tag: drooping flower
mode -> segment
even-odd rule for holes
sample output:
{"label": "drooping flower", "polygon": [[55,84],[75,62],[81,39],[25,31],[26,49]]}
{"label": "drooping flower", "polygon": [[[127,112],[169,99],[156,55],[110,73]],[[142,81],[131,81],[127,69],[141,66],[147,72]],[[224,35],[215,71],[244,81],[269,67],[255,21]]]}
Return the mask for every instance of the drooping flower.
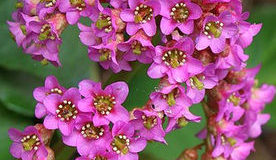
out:
{"label": "drooping flower", "polygon": [[211,49],[213,53],[217,54],[223,51],[225,47],[226,41],[226,39],[232,38],[234,35],[238,33],[237,27],[233,22],[232,15],[228,12],[227,11],[222,13],[217,17],[213,16],[208,16],[204,19],[201,32],[199,36],[198,36],[196,40],[196,44],[195,48],[198,50],[202,50],[205,49],[210,46]]}
{"label": "drooping flower", "polygon": [[113,152],[117,153],[118,155],[118,160],[125,160],[127,159],[132,160],[138,160],[138,155],[137,153],[141,151],[145,148],[147,143],[145,139],[141,138],[135,138],[134,135],[134,126],[129,123],[119,121],[115,123],[112,129],[112,136],[113,138],[110,144],[110,145],[112,148]]}
{"label": "drooping flower", "polygon": [[179,82],[185,82],[187,79],[204,71],[204,67],[202,63],[198,60],[192,57],[192,55],[194,51],[194,44],[190,37],[189,39],[188,37],[180,40],[176,42],[174,41],[170,43],[167,44],[167,46],[157,46],[155,50],[156,52],[153,63],[148,70],[148,75],[152,78],[159,78],[163,77],[167,75],[168,76],[168,80],[172,83]]}
{"label": "drooping flower", "polygon": [[14,157],[18,159],[27,160],[32,160],[34,156],[38,157],[40,159],[47,158],[48,152],[46,149],[42,139],[37,129],[33,126],[29,126],[25,128],[23,132],[20,131],[14,128],[9,129],[8,133],[10,138],[13,142],[10,148],[10,152],[12,155]]}
{"label": "drooping flower", "polygon": [[190,98],[186,95],[184,87],[178,84],[173,84],[175,85],[171,85],[165,86],[158,90],[152,93],[151,92],[150,99],[151,99],[154,106],[154,110],[159,111],[164,111],[165,114],[169,117],[173,117],[177,115],[181,110],[182,112],[184,108],[187,112],[188,110],[188,109],[192,104],[192,102]]}
{"label": "drooping flower", "polygon": [[175,28],[179,28],[183,33],[187,34],[191,34],[194,30],[194,20],[198,19],[201,17],[202,11],[200,7],[196,4],[191,2],[190,0],[163,0],[165,1],[161,1],[161,7],[162,9],[160,13],[163,17],[161,21],[160,27],[163,34],[168,35],[172,33],[175,29]]}
{"label": "drooping flower", "polygon": [[143,29],[145,33],[149,36],[154,36],[156,32],[156,24],[155,17],[160,14],[161,7],[159,1],[153,0],[145,1],[147,0],[128,0],[128,2],[130,9],[124,9],[121,13],[121,19],[126,22],[127,22],[126,30],[129,35],[134,35],[139,29]]}
{"label": "drooping flower", "polygon": [[38,3],[37,8],[37,15],[38,15],[40,19],[44,19],[45,17],[46,16],[55,12],[56,10],[57,8],[58,10],[59,4],[60,4],[62,0],[40,0],[40,3]]}
{"label": "drooping flower", "polygon": [[47,115],[44,120],[44,126],[48,129],[59,129],[63,135],[67,136],[71,134],[74,128],[76,118],[77,118],[80,113],[78,106],[78,102],[80,101],[81,97],[81,96],[77,88],[71,88],[64,92],[63,96],[56,94],[52,94],[46,97],[43,102],[47,110]]}
{"label": "drooping flower", "polygon": [[142,63],[151,63],[154,53],[154,47],[151,42],[149,37],[146,36],[143,31],[139,31],[128,40],[128,41],[118,44],[118,46],[117,46],[120,51],[124,52],[124,53],[123,57],[128,61],[133,61],[137,60]]}
{"label": "drooping flower", "polygon": [[200,101],[204,98],[205,94],[205,89],[211,89],[218,84],[218,78],[216,75],[215,70],[215,66],[211,64],[212,65],[206,66],[206,67],[205,71],[202,73],[194,76],[190,78],[186,81],[187,87],[187,96],[192,100],[194,104],[200,103]]}
{"label": "drooping flower", "polygon": [[158,113],[153,110],[143,109],[135,109],[133,113],[135,119],[131,120],[131,122],[130,122],[134,127],[135,130],[139,131],[139,136],[144,138],[147,140],[153,140],[158,141],[163,143],[167,143],[166,142],[164,138],[165,136],[165,132],[163,129],[162,125],[162,121],[158,114]]}
{"label": "drooping flower", "polygon": [[101,83],[97,83],[89,80],[84,80],[79,83],[79,88],[81,95],[85,97],[85,98],[81,100],[79,104],[79,109],[83,112],[92,113],[96,114],[93,117],[93,124],[97,126],[102,125],[108,125],[110,121],[114,123],[117,121],[123,121],[127,122],[129,119],[129,114],[127,110],[122,106],[122,104],[125,100],[128,94],[128,87],[126,83],[124,82],[119,82],[113,83],[109,85],[103,90],[101,87]]}

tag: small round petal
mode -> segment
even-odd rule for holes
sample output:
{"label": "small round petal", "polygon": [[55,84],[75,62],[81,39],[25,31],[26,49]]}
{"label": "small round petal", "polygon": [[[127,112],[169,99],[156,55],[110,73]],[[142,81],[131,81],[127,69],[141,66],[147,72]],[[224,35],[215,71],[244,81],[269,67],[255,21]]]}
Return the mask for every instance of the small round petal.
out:
{"label": "small round petal", "polygon": [[23,148],[21,143],[15,143],[17,142],[13,143],[12,144],[10,147],[10,152],[12,156],[19,159],[20,158],[21,158],[22,153],[23,151],[24,153]]}
{"label": "small round petal", "polygon": [[44,128],[51,129],[57,129],[58,127],[58,121],[56,117],[52,115],[47,115],[44,120],[43,125],[46,127]]}

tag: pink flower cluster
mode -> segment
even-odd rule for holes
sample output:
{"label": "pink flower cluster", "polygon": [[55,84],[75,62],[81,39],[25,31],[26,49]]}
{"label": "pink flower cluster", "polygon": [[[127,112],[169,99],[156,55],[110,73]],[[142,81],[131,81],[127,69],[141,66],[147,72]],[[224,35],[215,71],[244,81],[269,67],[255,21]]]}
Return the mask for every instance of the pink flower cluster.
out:
{"label": "pink flower cluster", "polygon": [[[77,160],[99,159],[124,160],[138,160],[138,154],[146,147],[147,141],[157,141],[166,144],[165,135],[173,130],[183,127],[189,122],[200,122],[201,118],[188,111],[193,104],[202,103],[208,122],[207,126],[198,133],[199,138],[204,139],[206,150],[201,159],[208,160],[215,158],[224,160],[245,160],[254,148],[254,142],[252,138],[258,137],[261,133],[261,128],[269,119],[271,115],[262,113],[266,104],[272,101],[276,91],[276,87],[265,84],[259,87],[255,77],[259,70],[259,66],[250,69],[246,68],[246,62],[249,57],[244,53],[244,49],[250,45],[254,37],[261,29],[262,24],[250,24],[247,20],[250,13],[242,11],[241,0],[110,0],[108,7],[104,7],[99,0],[49,0],[31,1],[23,0],[18,2],[18,10],[13,14],[14,22],[8,22],[10,29],[17,43],[21,47],[35,59],[46,60],[60,66],[58,58],[58,47],[61,43],[60,34],[67,24],[77,24],[80,31],[80,41],[88,47],[88,55],[91,60],[98,62],[105,69],[111,69],[116,73],[123,70],[131,72],[131,66],[129,62],[138,60],[140,63],[151,64],[146,74],[153,79],[160,79],[158,89],[151,93],[147,104],[142,107],[129,112],[122,106],[128,94],[128,85],[124,82],[116,82],[102,88],[101,83],[88,80],[80,81],[78,88],[66,89],[59,84],[55,77],[47,76],[44,87],[39,87],[34,90],[34,97],[37,102],[35,112],[36,118],[44,118],[44,127],[50,130],[59,129],[63,136],[63,142],[67,145],[76,147],[80,156]],[[24,153],[40,154],[28,139],[28,145],[32,145],[32,149],[26,150],[24,144],[11,137],[13,141],[23,148],[22,152],[15,154],[11,147],[11,152],[14,157],[25,160]],[[86,26],[78,22],[81,17],[88,17],[92,22],[90,26]]]}

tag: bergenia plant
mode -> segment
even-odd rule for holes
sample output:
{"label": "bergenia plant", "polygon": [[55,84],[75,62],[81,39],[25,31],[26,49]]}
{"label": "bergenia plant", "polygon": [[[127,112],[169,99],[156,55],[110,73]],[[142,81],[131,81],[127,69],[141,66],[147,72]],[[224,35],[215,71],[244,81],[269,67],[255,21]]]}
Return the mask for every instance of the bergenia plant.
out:
{"label": "bergenia plant", "polygon": [[[266,105],[272,101],[276,92],[276,88],[272,85],[266,84],[259,86],[255,78],[261,67],[246,68],[248,57],[244,49],[250,45],[262,26],[261,24],[251,24],[246,21],[249,16],[248,12],[243,12],[241,0],[81,0],[18,0],[17,9],[12,16],[13,21],[7,22],[12,36],[18,46],[22,48],[24,52],[45,65],[49,62],[58,68],[62,65],[59,59],[59,49],[62,44],[62,32],[70,25],[77,25],[80,31],[79,36],[80,40],[87,48],[88,59],[98,63],[103,69],[102,81],[98,82],[86,79],[79,82],[78,87],[63,87],[53,75],[46,77],[44,86],[35,88],[32,95],[37,103],[35,110],[35,117],[41,120],[41,124],[26,127],[22,132],[13,128],[8,131],[9,137],[13,142],[10,148],[11,155],[15,158],[25,160],[54,160],[54,152],[50,147],[50,142],[60,138],[64,144],[76,148],[73,158],[77,160],[138,160],[140,152],[144,150],[149,142],[153,141],[167,145],[166,136],[175,130],[183,128],[189,123],[199,123],[205,118],[207,122],[205,127],[201,128],[196,136],[203,142],[193,148],[184,149],[178,160],[245,160],[254,149],[254,141],[262,132],[262,126],[266,124],[270,118],[269,114],[263,112]],[[107,79],[112,73],[103,70],[110,70],[116,73],[121,72],[126,73],[131,71],[136,72],[140,66],[148,64],[147,76],[158,81],[158,85],[149,93],[144,105],[129,104],[128,95],[135,84],[125,82],[124,76],[120,77],[118,82],[114,82],[114,78]],[[205,117],[193,111],[194,104],[201,103],[204,111]],[[60,135],[52,139],[53,130],[60,131]],[[82,23],[83,18],[90,22],[88,27]],[[200,158],[198,152],[201,148],[205,148]]]}

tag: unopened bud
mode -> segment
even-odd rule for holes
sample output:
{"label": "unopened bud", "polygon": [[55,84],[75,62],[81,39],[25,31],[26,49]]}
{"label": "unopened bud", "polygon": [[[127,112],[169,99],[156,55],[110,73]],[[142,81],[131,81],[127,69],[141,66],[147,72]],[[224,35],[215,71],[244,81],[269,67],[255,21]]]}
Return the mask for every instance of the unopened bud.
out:
{"label": "unopened bud", "polygon": [[186,149],[185,151],[181,153],[181,154],[178,158],[177,160],[197,160],[198,158],[198,154],[196,149]]}
{"label": "unopened bud", "polygon": [[49,145],[53,134],[53,131],[49,130],[44,127],[44,125],[40,124],[36,124],[34,127],[37,129],[40,135],[42,140],[45,145]]}

